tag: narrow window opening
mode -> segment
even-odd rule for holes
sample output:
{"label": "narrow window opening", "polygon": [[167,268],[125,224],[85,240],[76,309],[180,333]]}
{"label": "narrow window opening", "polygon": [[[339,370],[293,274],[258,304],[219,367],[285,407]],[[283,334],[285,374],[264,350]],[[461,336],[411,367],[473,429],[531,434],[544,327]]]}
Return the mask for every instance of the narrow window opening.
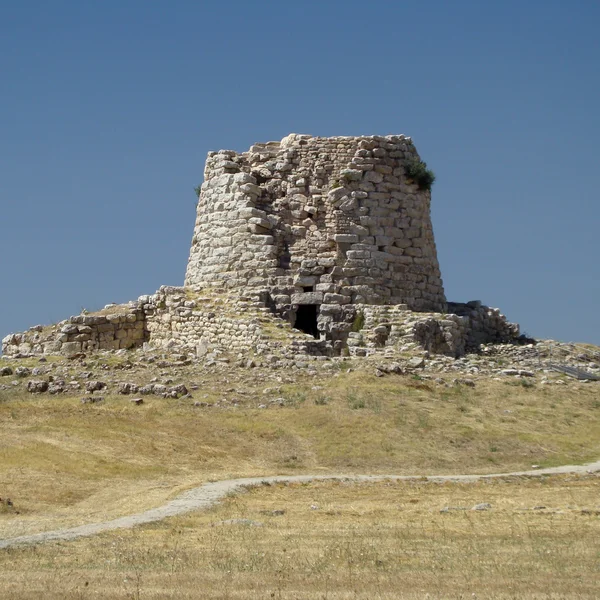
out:
{"label": "narrow window opening", "polygon": [[291,254],[288,243],[284,242],[282,250],[279,257],[279,264],[280,268],[285,269],[289,269],[291,262]]}
{"label": "narrow window opening", "polygon": [[315,291],[314,290],[314,286],[304,286],[303,288],[303,292],[307,293]]}
{"label": "narrow window opening", "polygon": [[381,245],[382,246],[378,246],[378,250],[382,252],[385,250],[385,246]]}
{"label": "narrow window opening", "polygon": [[317,315],[318,317],[317,305],[300,305],[296,313],[296,318],[294,328],[302,331],[318,339],[319,337],[319,332],[317,326]]}

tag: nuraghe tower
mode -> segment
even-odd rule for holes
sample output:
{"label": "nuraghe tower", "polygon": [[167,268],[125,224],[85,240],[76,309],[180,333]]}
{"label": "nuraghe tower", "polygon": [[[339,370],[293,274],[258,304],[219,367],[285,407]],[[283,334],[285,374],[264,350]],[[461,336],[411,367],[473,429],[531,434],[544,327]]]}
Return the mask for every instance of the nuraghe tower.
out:
{"label": "nuraghe tower", "polygon": [[163,286],[156,292],[124,305],[111,305],[96,313],[77,315],[50,327],[34,326],[26,332],[7,335],[2,341],[3,353],[9,356],[62,353],[69,355],[100,350],[123,350],[144,346],[204,354],[210,347],[233,353],[264,353],[292,357],[302,354],[366,356],[379,351],[392,352],[416,345],[427,351],[458,357],[484,343],[513,342],[519,339],[519,326],[508,322],[498,309],[491,309],[476,301],[463,304],[445,302],[430,217],[430,192],[407,176],[407,166],[420,159],[411,139],[405,136],[319,137],[292,134],[280,141],[253,145],[248,152],[219,151],[209,153],[199,197],[195,227],[184,287]]}
{"label": "nuraghe tower", "polygon": [[420,158],[411,139],[402,135],[323,138],[292,134],[280,141],[253,145],[248,152],[219,151],[209,153],[197,208],[197,216],[185,281],[186,286],[224,288],[255,296],[300,329],[333,340],[343,338],[355,313],[355,305],[405,305],[409,310],[442,312],[447,308],[437,257],[430,215],[430,193],[406,177],[405,166]]}

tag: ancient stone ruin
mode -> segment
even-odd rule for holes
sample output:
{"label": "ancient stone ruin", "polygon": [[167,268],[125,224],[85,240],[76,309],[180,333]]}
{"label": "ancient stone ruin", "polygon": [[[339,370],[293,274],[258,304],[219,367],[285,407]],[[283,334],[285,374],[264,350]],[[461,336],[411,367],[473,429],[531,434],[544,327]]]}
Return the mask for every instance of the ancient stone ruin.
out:
{"label": "ancient stone ruin", "polygon": [[24,333],[7,336],[3,341],[3,354],[16,355],[86,352],[103,349],[124,349],[144,346],[187,349],[202,353],[212,346],[232,351],[365,355],[381,349],[394,350],[413,344],[430,351],[458,357],[482,343],[515,341],[519,335],[518,325],[509,323],[500,312],[477,303],[447,304],[441,279],[430,215],[430,189],[410,177],[410,167],[421,162],[411,138],[403,136],[319,137],[292,134],[280,141],[254,145],[246,152],[221,151],[209,153],[198,200],[196,220],[184,287],[163,287],[156,293],[123,306],[109,306],[95,314],[78,315],[51,327],[36,326]]}
{"label": "ancient stone ruin", "polygon": [[319,138],[292,134],[281,141],[254,145],[245,154],[223,151],[209,154],[198,204],[196,224],[185,282],[187,286],[234,289],[260,298],[294,326],[316,336],[322,332],[328,340],[346,340],[348,331],[346,325],[355,318],[355,305],[404,305],[411,310],[444,311],[446,306],[430,218],[430,193],[405,177],[405,164],[419,159],[412,141],[404,136]]}

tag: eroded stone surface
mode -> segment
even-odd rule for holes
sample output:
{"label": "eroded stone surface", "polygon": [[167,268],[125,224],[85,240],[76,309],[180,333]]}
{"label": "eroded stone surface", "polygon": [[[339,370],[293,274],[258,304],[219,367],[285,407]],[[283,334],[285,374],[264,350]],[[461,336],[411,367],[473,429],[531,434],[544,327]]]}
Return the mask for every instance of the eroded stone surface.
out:
{"label": "eroded stone surface", "polygon": [[405,304],[411,310],[445,311],[446,304],[430,219],[430,191],[422,190],[404,175],[407,162],[420,159],[412,141],[407,136],[319,137],[291,134],[281,141],[254,145],[246,152],[221,151],[209,154],[197,209],[197,217],[185,281],[187,286],[235,289],[268,303],[276,313],[294,323],[300,305],[336,305],[345,307],[341,312],[317,313],[318,329],[329,341],[346,340],[353,305]]}

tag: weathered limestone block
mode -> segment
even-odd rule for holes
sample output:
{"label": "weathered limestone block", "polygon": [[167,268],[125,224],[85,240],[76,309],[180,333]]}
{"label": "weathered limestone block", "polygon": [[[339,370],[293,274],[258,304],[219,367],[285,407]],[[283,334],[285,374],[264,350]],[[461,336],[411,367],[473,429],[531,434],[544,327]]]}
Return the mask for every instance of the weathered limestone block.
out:
{"label": "weathered limestone block", "polygon": [[298,293],[291,296],[291,304],[306,305],[319,304],[323,303],[324,299],[323,293],[319,292],[309,292],[305,293]]}

